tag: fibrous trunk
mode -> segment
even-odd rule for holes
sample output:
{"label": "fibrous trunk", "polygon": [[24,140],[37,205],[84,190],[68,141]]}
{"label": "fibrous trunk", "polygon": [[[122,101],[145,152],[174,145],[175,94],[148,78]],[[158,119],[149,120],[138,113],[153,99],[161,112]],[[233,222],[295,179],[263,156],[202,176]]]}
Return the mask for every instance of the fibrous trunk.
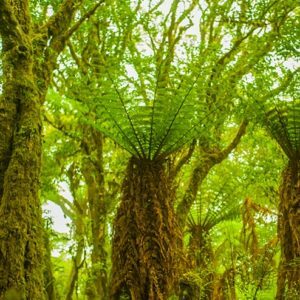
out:
{"label": "fibrous trunk", "polygon": [[278,224],[278,234],[281,244],[281,258],[278,275],[277,288],[277,299],[295,299],[300,297],[300,219],[300,162],[299,161],[290,161],[283,173],[283,178],[280,193],[279,215]]}
{"label": "fibrous trunk", "polygon": [[[191,234],[188,250],[188,260],[190,264],[189,269],[193,272],[190,272],[185,276],[181,279],[180,290],[182,297],[186,297],[184,299],[190,300],[199,299],[212,299],[213,287],[214,276],[213,259],[213,252],[210,237],[210,232],[198,224],[197,224],[190,228]],[[191,274],[192,273],[198,274],[201,279],[201,283],[196,281]]]}
{"label": "fibrous trunk", "polygon": [[113,266],[112,271],[111,299],[119,299],[123,296],[126,296],[133,300],[147,299],[150,300],[166,300],[175,278],[179,260],[177,251],[181,240],[180,233],[175,221],[173,206],[173,190],[170,182],[167,176],[162,162],[143,160],[132,158],[128,165],[126,177],[123,183],[123,194],[120,206],[116,217],[114,231],[112,255]]}

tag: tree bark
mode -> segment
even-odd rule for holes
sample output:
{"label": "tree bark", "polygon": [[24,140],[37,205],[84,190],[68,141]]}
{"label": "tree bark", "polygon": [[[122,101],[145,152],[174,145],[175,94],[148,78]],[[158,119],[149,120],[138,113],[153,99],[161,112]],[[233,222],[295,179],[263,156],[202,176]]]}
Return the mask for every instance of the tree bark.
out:
{"label": "tree bark", "polygon": [[[43,288],[41,258],[43,254],[42,224],[40,203],[38,195],[39,187],[39,178],[41,163],[41,123],[40,112],[41,108],[33,82],[32,73],[28,72],[26,79],[22,78],[21,73],[16,74],[15,82],[11,84],[10,96],[12,101],[18,102],[17,107],[17,115],[15,118],[15,130],[9,146],[11,152],[9,157],[5,163],[7,167],[3,177],[3,190],[1,199],[0,214],[0,298],[10,289],[15,289],[21,294],[30,299],[43,299]],[[32,62],[28,61],[28,69],[31,70]],[[9,91],[5,90],[5,94]]]}
{"label": "tree bark", "polygon": [[44,258],[44,279],[46,295],[47,295],[46,299],[49,300],[56,300],[56,292],[55,279],[53,273],[51,258],[51,247],[49,238],[49,234],[45,229],[44,236],[45,253]]}
{"label": "tree bark", "polygon": [[167,176],[162,162],[143,160],[132,158],[128,165],[126,177],[123,183],[123,194],[120,206],[115,220],[112,250],[112,270],[111,299],[120,299],[125,295],[132,299],[165,300],[171,291],[178,267],[179,259],[178,250],[181,243],[181,236],[175,218],[173,208],[174,192]]}
{"label": "tree bark", "polygon": [[189,184],[181,201],[178,205],[176,211],[177,217],[181,228],[184,228],[189,213],[192,206],[196,199],[199,188],[204,180],[211,169],[216,163],[211,159],[210,160],[210,155],[205,153],[201,157],[198,162],[196,167],[193,169]]}
{"label": "tree bark", "polygon": [[281,245],[281,257],[278,274],[277,285],[277,292],[276,299],[280,300],[283,299],[295,299],[299,297],[300,285],[300,208],[300,160],[290,160],[282,176],[282,183],[280,191],[279,216],[278,219],[278,235]]}
{"label": "tree bark", "polygon": [[83,264],[84,260],[83,261],[84,247],[84,222],[81,215],[78,214],[76,217],[77,218],[75,222],[75,230],[76,250],[75,254],[72,258],[73,262],[71,270],[69,276],[69,278],[66,291],[66,300],[72,300],[76,284],[78,280],[79,271]]}
{"label": "tree bark", "polygon": [[204,228],[198,224],[194,224],[190,229],[191,235],[189,240],[188,251],[188,255],[189,269],[193,272],[198,273],[201,279],[201,285],[196,283],[194,279],[187,276],[181,280],[181,294],[184,295],[186,300],[201,299],[212,299],[214,278],[215,276],[213,262],[213,256],[214,256],[210,238],[210,231]]}
{"label": "tree bark", "polygon": [[38,196],[41,161],[41,107],[35,82],[33,70],[33,51],[32,44],[29,38],[30,32],[30,22],[28,1],[14,1],[12,6],[1,0],[0,4],[1,8],[0,18],[2,30],[4,78],[3,93],[0,104],[0,229],[0,299],[7,297],[15,297],[14,299],[44,299],[43,284],[43,269],[41,264],[43,252],[42,224],[40,204]]}
{"label": "tree bark", "polygon": [[31,19],[28,0],[0,0],[0,32],[2,40],[3,64],[3,92],[0,102],[0,299],[5,298],[39,300],[44,299],[42,258],[43,254],[43,230],[39,194],[39,179],[41,164],[41,147],[42,133],[41,110],[56,62],[58,55],[64,48],[66,41],[85,19],[89,18],[101,2],[97,3],[95,7],[82,19],[81,19],[69,30],[75,12],[83,0],[64,0],[57,13],[50,18],[48,23],[33,27]]}
{"label": "tree bark", "polygon": [[107,209],[104,196],[105,192],[104,181],[103,158],[103,135],[91,127],[88,127],[85,131],[84,151],[87,156],[83,162],[82,171],[87,185],[89,209],[92,237],[92,252],[91,256],[92,264],[92,269],[91,276],[88,280],[86,288],[86,294],[89,300],[101,299],[106,300],[108,297],[108,286],[107,263],[107,252],[105,248],[106,236]]}

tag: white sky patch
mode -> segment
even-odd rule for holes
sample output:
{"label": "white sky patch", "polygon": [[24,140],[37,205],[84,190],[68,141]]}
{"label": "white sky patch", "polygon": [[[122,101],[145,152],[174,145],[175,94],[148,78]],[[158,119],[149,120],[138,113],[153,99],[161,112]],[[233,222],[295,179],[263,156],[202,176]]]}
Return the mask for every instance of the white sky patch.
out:
{"label": "white sky patch", "polygon": [[279,95],[279,99],[280,101],[289,102],[293,102],[294,100],[294,98],[288,95]]}
{"label": "white sky patch", "polygon": [[138,79],[138,75],[135,69],[132,65],[128,64],[126,64],[125,67],[126,71],[128,76],[136,80]]}
{"label": "white sky patch", "polygon": [[201,13],[199,9],[195,10],[191,13],[191,19],[193,24],[186,32],[187,37],[189,35],[195,36],[199,41],[200,37],[200,29],[199,31],[201,17]]}
{"label": "white sky patch", "polygon": [[[283,75],[283,73],[281,67],[277,66],[279,67],[276,67],[276,71],[281,78]],[[279,84],[278,82],[278,84],[277,87]]]}
{"label": "white sky patch", "polygon": [[51,17],[54,13],[53,7],[52,6],[48,6],[47,8],[46,15],[47,17]]}
{"label": "white sky patch", "polygon": [[[52,228],[56,231],[62,233],[69,233],[71,228],[67,225],[72,223],[72,220],[67,216],[64,213],[60,206],[51,201],[51,199],[47,199],[49,200],[43,205],[43,209],[48,211],[46,215],[47,216],[48,216],[52,219],[53,223]],[[67,183],[65,182],[59,182],[58,185],[60,194],[65,198],[71,202],[73,202],[73,198],[70,191]]]}
{"label": "white sky patch", "polygon": [[231,48],[231,44],[233,36],[229,34],[226,34],[222,39],[221,43],[222,45],[222,51],[227,51]]}
{"label": "white sky patch", "polygon": [[235,158],[235,156],[233,152],[231,152],[230,154],[229,152],[228,159],[228,160],[233,161]]}
{"label": "white sky patch", "polygon": [[59,186],[59,191],[62,196],[71,202],[73,202],[73,198],[71,192],[70,192],[68,184],[65,182],[61,182],[57,185]]}
{"label": "white sky patch", "polygon": [[298,68],[300,68],[300,60],[298,60],[298,61],[293,58],[288,58],[287,60],[283,62],[283,66],[288,69],[292,71],[294,71]]}
{"label": "white sky patch", "polygon": [[52,228],[56,231],[62,233],[68,233],[70,232],[70,228],[68,226],[69,223],[71,223],[71,219],[64,215],[64,214],[61,208],[56,204],[50,201],[48,201],[43,205],[43,209],[49,211],[46,215],[52,219],[53,223]]}
{"label": "white sky patch", "polygon": [[[164,12],[165,15],[169,12],[173,1],[167,0],[169,1],[164,1],[160,7],[160,9],[163,13]],[[147,2],[146,0],[145,2]]]}
{"label": "white sky patch", "polygon": [[249,73],[245,75],[244,76],[244,80],[249,83],[253,83],[255,81],[255,77],[251,74],[253,73]]}

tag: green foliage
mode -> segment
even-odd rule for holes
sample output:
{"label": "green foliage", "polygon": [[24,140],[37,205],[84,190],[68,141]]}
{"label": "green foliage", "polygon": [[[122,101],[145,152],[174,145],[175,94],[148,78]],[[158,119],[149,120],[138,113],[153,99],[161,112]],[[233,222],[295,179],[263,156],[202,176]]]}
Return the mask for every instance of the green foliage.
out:
{"label": "green foliage", "polygon": [[300,101],[298,100],[287,102],[281,102],[279,106],[280,107],[276,107],[268,112],[266,124],[271,134],[276,140],[286,154],[291,160],[296,159],[300,157]]}
{"label": "green foliage", "polygon": [[[122,146],[135,156],[152,159],[169,154],[191,140],[201,125],[201,115],[195,113],[195,108],[198,112],[195,101],[191,102],[189,98],[193,98],[192,91],[194,83],[189,85],[188,82],[197,80],[192,77],[191,80],[187,79],[185,83],[181,83],[180,91],[177,86],[175,89],[169,88],[167,94],[161,95],[159,99],[149,100],[146,102],[137,95],[131,90],[115,87],[113,93],[106,93],[102,97],[96,96],[96,110],[99,120],[96,124],[97,128],[112,137]],[[109,87],[103,87],[104,90],[109,90]]]}
{"label": "green foliage", "polygon": [[[205,161],[199,162],[202,152],[216,154],[231,142],[241,119],[250,119],[248,131],[236,150],[226,160],[212,168],[200,188],[191,210],[185,239],[186,253],[193,228],[200,227],[214,254],[208,259],[205,252],[195,249],[204,263],[205,268],[185,268],[185,279],[203,291],[205,286],[224,278],[234,270],[236,299],[274,299],[276,291],[276,269],[278,262],[278,246],[262,250],[276,235],[276,219],[279,175],[286,159],[276,144],[261,127],[265,127],[290,159],[300,159],[300,116],[298,59],[299,39],[299,10],[296,1],[247,0],[231,1],[143,1],[115,0],[105,2],[92,18],[83,23],[70,38],[58,60],[44,107],[44,146],[41,185],[42,202],[56,202],[70,221],[69,234],[50,232],[53,254],[52,258],[58,298],[64,298],[78,244],[78,221],[83,222],[84,260],[76,285],[78,299],[84,299],[87,287],[96,278],[92,270],[110,272],[110,242],[113,235],[113,223],[120,196],[120,187],[129,155],[151,160],[164,159],[171,170],[185,153],[191,140],[195,140],[195,149],[176,178],[176,204],[181,200],[192,177],[194,166],[205,167]],[[104,224],[104,259],[93,264],[91,255],[94,245],[91,224],[96,221],[90,214],[90,204],[86,202],[90,186],[84,175],[84,165],[87,161],[97,168],[87,170],[99,185],[96,171],[101,161],[103,166],[103,185],[105,216],[101,220]],[[267,217],[257,211],[253,215],[260,254],[255,258],[241,240],[242,225],[241,207],[247,196],[255,203],[275,213]],[[42,27],[59,8],[63,1],[49,0],[38,1],[32,0],[30,4],[34,24]],[[94,128],[104,134],[101,157],[97,156],[98,145],[92,134]],[[76,23],[88,9],[94,5],[94,1],[84,1],[72,24]],[[3,61],[4,53],[0,55],[0,94],[2,93]],[[53,53],[45,51],[41,60],[49,58]],[[207,281],[207,274],[215,274],[214,281]],[[0,97],[0,119],[2,112],[2,102]],[[62,193],[62,186],[66,187],[67,193]]]}

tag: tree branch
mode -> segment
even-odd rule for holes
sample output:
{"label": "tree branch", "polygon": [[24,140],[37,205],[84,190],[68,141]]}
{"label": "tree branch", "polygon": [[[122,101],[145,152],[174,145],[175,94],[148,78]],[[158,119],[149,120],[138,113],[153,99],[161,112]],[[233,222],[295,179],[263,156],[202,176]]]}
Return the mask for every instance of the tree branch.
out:
{"label": "tree branch", "polygon": [[44,120],[54,128],[59,131],[66,136],[72,139],[80,142],[82,140],[79,137],[71,133],[70,134],[70,130],[66,130],[65,125],[65,124],[58,125],[56,124],[52,121],[45,115],[44,116]]}
{"label": "tree branch", "polygon": [[73,46],[71,42],[69,40],[67,43],[68,49],[69,47],[70,53],[71,55],[78,67],[82,72],[85,76],[87,73],[87,69],[84,61],[77,55]]}
{"label": "tree branch", "polygon": [[300,68],[298,68],[292,72],[289,72],[286,77],[282,80],[281,84],[276,88],[272,90],[268,93],[261,97],[260,101],[266,101],[266,100],[278,95],[279,94],[287,88],[290,84],[293,79],[293,78],[296,74],[300,72]]}
{"label": "tree branch", "polygon": [[191,178],[189,184],[181,201],[177,207],[176,212],[180,226],[184,227],[186,222],[187,217],[192,206],[197,196],[198,191],[201,184],[211,169],[213,167],[217,164],[221,163],[238,144],[245,133],[248,122],[247,120],[244,120],[240,126],[238,131],[235,137],[231,143],[222,151],[214,151],[211,149],[209,149],[202,154],[196,166],[193,170]]}
{"label": "tree branch", "polygon": [[14,14],[14,10],[13,8],[7,0],[0,0],[0,35],[8,37],[13,37],[15,41],[16,41],[20,44],[26,44],[26,37],[28,35],[24,32],[22,27],[18,20],[16,15]]}
{"label": "tree branch", "polygon": [[83,0],[65,0],[60,6],[58,10],[48,21],[42,28],[47,30],[49,36],[56,37],[61,35],[68,29],[69,25],[71,22],[76,11],[83,2]]}
{"label": "tree branch", "polygon": [[184,165],[186,164],[191,157],[194,152],[196,144],[196,140],[193,140],[192,144],[191,144],[187,153],[181,158],[177,164],[171,171],[170,176],[171,178],[175,178],[176,176],[183,166]]}
{"label": "tree branch", "polygon": [[71,37],[74,32],[78,30],[78,29],[84,21],[89,19],[96,11],[100,6],[102,4],[106,1],[105,0],[101,0],[95,4],[93,8],[92,8],[88,11],[72,26],[67,32],[64,36],[65,40],[67,40]]}
{"label": "tree branch", "polygon": [[[67,199],[60,195],[59,197],[55,197],[52,199],[50,199],[48,200],[54,203],[59,206],[62,210],[64,214],[72,220],[76,219],[75,218],[75,214],[72,210],[72,205],[70,205],[70,203]],[[69,208],[65,205],[67,204],[70,208]]]}
{"label": "tree branch", "polygon": [[235,137],[232,141],[226,148],[222,150],[218,156],[218,162],[220,162],[222,161],[236,148],[240,141],[243,136],[245,135],[247,126],[249,122],[247,121],[249,120],[243,120]]}

